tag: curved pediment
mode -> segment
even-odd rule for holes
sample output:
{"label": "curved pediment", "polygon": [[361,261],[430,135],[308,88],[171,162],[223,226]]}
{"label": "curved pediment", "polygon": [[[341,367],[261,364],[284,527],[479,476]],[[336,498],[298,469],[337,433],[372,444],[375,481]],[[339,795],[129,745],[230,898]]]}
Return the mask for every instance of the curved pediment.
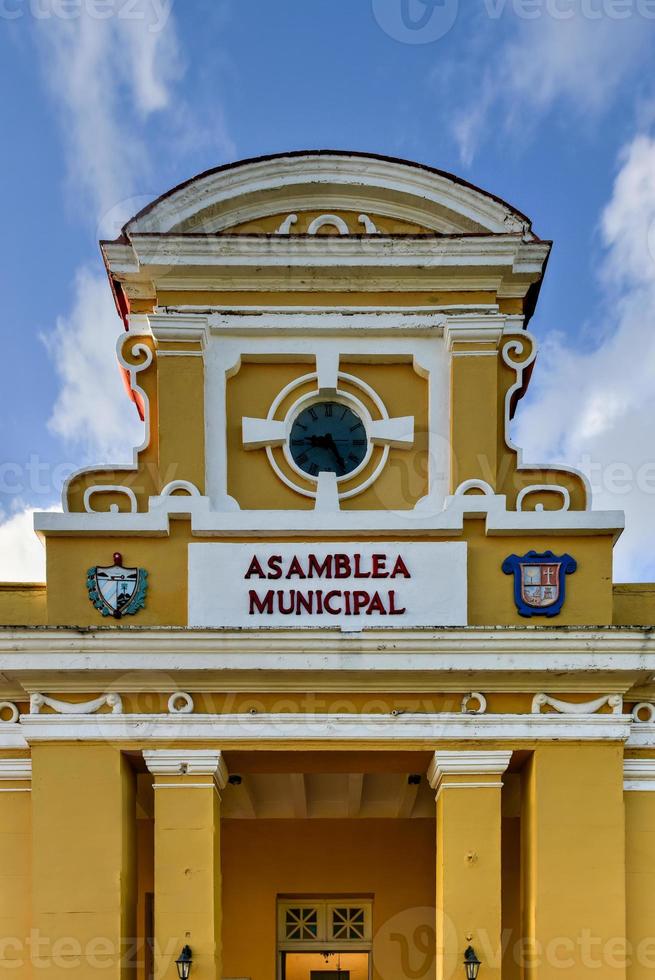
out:
{"label": "curved pediment", "polygon": [[[502,200],[450,174],[418,164],[379,156],[332,151],[314,151],[263,157],[223,166],[199,175],[169,191],[128,222],[124,229],[125,235],[161,233],[196,234],[236,233],[275,234],[282,227],[282,233],[306,234],[313,221],[325,214],[341,218],[350,234],[371,234],[373,227],[382,234],[502,234],[522,232],[534,240],[529,219]],[[285,223],[292,215],[296,220]]]}

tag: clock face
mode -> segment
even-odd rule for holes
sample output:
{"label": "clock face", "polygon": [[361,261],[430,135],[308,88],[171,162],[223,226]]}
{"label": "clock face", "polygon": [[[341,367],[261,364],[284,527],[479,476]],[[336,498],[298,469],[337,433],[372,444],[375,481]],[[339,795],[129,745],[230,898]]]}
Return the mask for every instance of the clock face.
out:
{"label": "clock face", "polygon": [[292,426],[290,438],[290,452],[295,463],[304,473],[317,478],[320,472],[334,472],[338,478],[351,473],[359,467],[366,457],[368,449],[367,433],[362,419],[349,407],[337,401],[326,401],[312,404],[298,415]]}

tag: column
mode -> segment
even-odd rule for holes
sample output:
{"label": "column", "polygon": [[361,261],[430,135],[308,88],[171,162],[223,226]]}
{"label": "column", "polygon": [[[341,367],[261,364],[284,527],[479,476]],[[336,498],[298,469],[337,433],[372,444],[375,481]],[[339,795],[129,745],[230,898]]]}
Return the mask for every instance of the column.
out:
{"label": "column", "polygon": [[49,979],[102,977],[106,980],[125,980],[133,975],[132,961],[135,932],[136,878],[135,841],[135,776],[127,758],[114,745],[37,744],[32,747],[33,777],[32,836],[33,926],[32,960],[35,974],[45,969]]}
{"label": "column", "polygon": [[522,829],[524,936],[526,943],[525,980],[560,980],[564,976],[602,980],[624,980],[626,973],[624,950],[625,934],[625,830],[623,788],[623,745],[609,743],[551,744],[538,745],[524,769]]}
{"label": "column", "polygon": [[624,792],[626,831],[626,934],[631,954],[627,971],[628,980],[645,980],[652,977],[655,966],[655,758],[625,759],[624,766]]}
{"label": "column", "polygon": [[31,760],[27,758],[0,758],[0,974],[25,978],[32,976],[29,962],[30,954],[28,943],[31,925],[30,891],[31,877]]}
{"label": "column", "polygon": [[220,752],[204,750],[152,750],[143,753],[146,765],[154,777],[155,801],[155,975],[158,980],[176,980],[178,973],[174,962],[184,946],[190,945],[193,957],[193,980],[221,980],[221,880],[220,857],[220,792],[227,784],[227,770]]}
{"label": "column", "polygon": [[[484,480],[497,492],[501,492],[498,483],[499,448],[503,443],[502,428],[504,424],[502,400],[499,396],[499,358],[498,349],[503,327],[490,318],[486,323],[473,325],[451,324],[446,328],[446,342],[451,358],[450,382],[451,448],[451,493],[463,482],[470,479]],[[475,398],[471,398],[471,392],[475,392]]]}
{"label": "column", "polygon": [[464,977],[463,959],[466,948],[471,945],[482,962],[485,980],[500,980],[502,959],[501,864],[501,802],[502,776],[510,763],[511,751],[442,750],[436,752],[429,771],[430,785],[436,790],[437,812],[437,980]]}

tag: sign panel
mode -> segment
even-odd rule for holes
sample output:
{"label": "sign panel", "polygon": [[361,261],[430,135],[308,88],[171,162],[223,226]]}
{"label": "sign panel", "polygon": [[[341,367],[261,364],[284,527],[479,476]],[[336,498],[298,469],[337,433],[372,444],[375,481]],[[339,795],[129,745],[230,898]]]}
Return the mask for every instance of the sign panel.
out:
{"label": "sign panel", "polygon": [[282,544],[256,542],[251,544],[207,543],[189,544],[189,626],[196,627],[260,628],[329,627],[355,632],[366,628],[434,626],[462,626],[467,624],[467,547],[465,543],[376,542],[372,543],[325,542]]}

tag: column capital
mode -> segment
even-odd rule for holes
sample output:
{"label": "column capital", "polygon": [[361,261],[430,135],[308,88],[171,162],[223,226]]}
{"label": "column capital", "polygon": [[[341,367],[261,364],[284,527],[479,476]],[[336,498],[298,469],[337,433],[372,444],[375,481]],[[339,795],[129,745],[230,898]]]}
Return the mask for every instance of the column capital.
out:
{"label": "column capital", "polygon": [[655,792],[655,758],[636,758],[624,760],[624,791],[638,791]]}
{"label": "column capital", "polygon": [[31,781],[32,777],[32,761],[28,758],[0,758],[0,782],[11,781]]}
{"label": "column capital", "polygon": [[494,775],[501,776],[508,768],[512,755],[512,751],[500,750],[440,750],[435,752],[428,771],[428,778],[432,789],[438,789],[444,777],[448,775],[463,776],[483,776]]}
{"label": "column capital", "polygon": [[222,789],[226,786],[229,774],[221,751],[212,750],[172,749],[144,750],[143,757],[148,770],[155,776],[201,776],[212,775],[217,788]]}

